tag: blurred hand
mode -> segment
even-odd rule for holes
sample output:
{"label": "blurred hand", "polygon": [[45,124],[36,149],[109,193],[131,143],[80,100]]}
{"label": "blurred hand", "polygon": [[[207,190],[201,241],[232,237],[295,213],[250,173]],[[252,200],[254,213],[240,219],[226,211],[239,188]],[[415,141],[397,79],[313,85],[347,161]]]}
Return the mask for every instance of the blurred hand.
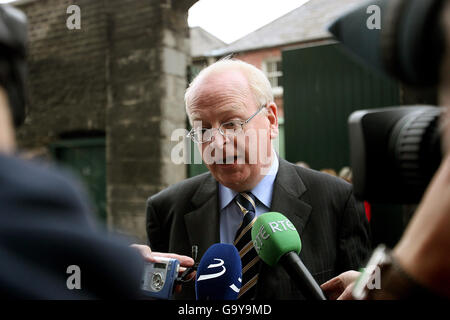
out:
{"label": "blurred hand", "polygon": [[393,250],[393,254],[406,273],[422,285],[435,291],[443,296],[450,297],[450,257],[449,253],[450,243],[450,233],[447,231],[450,224],[450,149],[443,159],[439,168],[429,185],[415,213],[402,237]]}
{"label": "blurred hand", "polygon": [[[158,262],[158,257],[173,258],[179,261],[180,265],[179,276],[189,267],[194,266],[194,261],[191,257],[170,253],[153,252],[150,247],[146,245],[132,244],[130,247],[135,249],[139,251],[143,257],[145,261],[150,262]],[[181,292],[181,285],[177,285],[174,292]],[[189,276],[191,277],[195,277],[195,272]]]}
{"label": "blurred hand", "polygon": [[353,300],[352,292],[354,284],[361,272],[353,271],[347,271],[321,285],[322,290],[329,300]]}

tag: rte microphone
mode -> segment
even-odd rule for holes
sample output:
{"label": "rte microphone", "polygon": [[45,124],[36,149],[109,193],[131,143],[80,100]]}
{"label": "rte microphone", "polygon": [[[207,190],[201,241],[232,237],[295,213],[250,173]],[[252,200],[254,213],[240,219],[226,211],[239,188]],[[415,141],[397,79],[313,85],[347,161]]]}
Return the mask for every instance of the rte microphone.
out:
{"label": "rte microphone", "polygon": [[242,266],[240,257],[238,252],[234,245],[218,243],[211,246],[205,253],[200,261],[197,271],[195,287],[197,300],[236,300],[240,291],[242,282]]}
{"label": "rte microphone", "polygon": [[295,281],[307,300],[325,300],[326,299],[321,289],[301,260],[299,255],[301,248],[301,243],[299,235],[295,227],[285,216],[280,213],[274,212],[269,212],[259,216],[252,227],[252,238],[254,246],[259,256],[264,262],[270,266],[275,266],[278,262],[283,266],[285,270]]}

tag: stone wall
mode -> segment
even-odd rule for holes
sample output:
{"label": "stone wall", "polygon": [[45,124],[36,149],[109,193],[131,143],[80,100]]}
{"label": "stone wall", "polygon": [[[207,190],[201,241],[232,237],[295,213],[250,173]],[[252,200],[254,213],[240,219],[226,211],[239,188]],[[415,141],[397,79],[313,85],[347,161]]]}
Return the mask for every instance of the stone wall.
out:
{"label": "stone wall", "polygon": [[[145,201],[149,196],[186,177],[186,165],[174,165],[170,158],[170,150],[177,142],[170,142],[172,130],[185,127],[185,120],[183,96],[186,85],[186,72],[189,59],[189,34],[187,24],[187,10],[196,1],[142,0],[41,0],[19,2],[18,6],[27,14],[29,21],[30,51],[29,55],[31,106],[24,126],[19,130],[18,137],[20,146],[25,149],[47,147],[69,132],[105,132],[106,143],[107,222],[109,226],[145,241]],[[71,3],[81,8],[81,29],[69,30],[65,24],[69,15],[66,10]]]}

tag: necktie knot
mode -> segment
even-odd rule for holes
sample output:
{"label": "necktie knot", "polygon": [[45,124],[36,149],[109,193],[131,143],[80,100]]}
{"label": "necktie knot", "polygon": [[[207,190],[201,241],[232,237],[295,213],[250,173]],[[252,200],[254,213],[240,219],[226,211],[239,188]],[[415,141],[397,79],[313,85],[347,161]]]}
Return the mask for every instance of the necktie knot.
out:
{"label": "necktie knot", "polygon": [[250,192],[241,192],[243,193],[239,193],[236,197],[236,201],[242,212],[245,214],[248,212],[252,212],[255,213],[256,209],[256,197]]}

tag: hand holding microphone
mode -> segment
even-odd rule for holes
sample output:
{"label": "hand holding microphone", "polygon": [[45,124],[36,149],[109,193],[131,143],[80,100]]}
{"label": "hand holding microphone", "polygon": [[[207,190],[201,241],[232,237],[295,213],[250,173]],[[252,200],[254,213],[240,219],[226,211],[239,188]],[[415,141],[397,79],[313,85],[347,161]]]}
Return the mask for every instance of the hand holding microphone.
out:
{"label": "hand holding microphone", "polygon": [[299,235],[294,225],[282,214],[275,212],[269,212],[259,216],[255,222],[252,229],[252,238],[255,249],[261,259],[270,266],[274,266],[279,263],[283,266],[286,272],[292,277],[299,288],[306,298],[312,300],[326,300],[326,299],[321,289],[310,273],[302,262],[299,256],[301,248],[301,243]]}

